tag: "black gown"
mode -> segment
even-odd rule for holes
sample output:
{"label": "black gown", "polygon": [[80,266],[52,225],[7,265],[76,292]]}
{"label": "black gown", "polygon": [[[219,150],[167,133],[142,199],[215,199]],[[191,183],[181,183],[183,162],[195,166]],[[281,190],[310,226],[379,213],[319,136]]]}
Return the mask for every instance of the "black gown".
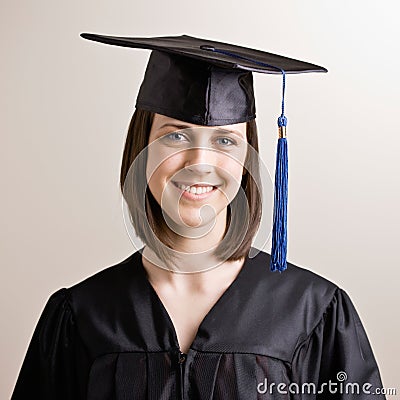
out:
{"label": "black gown", "polygon": [[[289,263],[286,272],[269,272],[269,254],[261,251],[254,259],[247,258],[237,277],[204,318],[189,351],[185,354],[180,351],[174,326],[163,304],[147,278],[139,250],[118,264],[104,269],[69,288],[61,288],[50,296],[41,315],[32,337],[12,395],[12,400],[27,399],[55,400],[158,399],[240,400],[283,399],[385,399],[384,395],[363,394],[362,384],[370,382],[370,393],[382,386],[379,370],[366,334],[355,308],[346,292],[328,280],[308,270]],[[346,383],[359,383],[359,395],[346,395]],[[336,383],[332,390],[328,389],[329,381]],[[347,392],[357,392],[354,384]]]}

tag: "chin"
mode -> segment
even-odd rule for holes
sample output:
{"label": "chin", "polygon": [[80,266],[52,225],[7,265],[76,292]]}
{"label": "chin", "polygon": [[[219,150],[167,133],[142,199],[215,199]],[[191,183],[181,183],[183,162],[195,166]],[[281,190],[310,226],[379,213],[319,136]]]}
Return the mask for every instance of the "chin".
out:
{"label": "chin", "polygon": [[190,215],[181,215],[181,220],[177,219],[179,220],[174,219],[174,221],[178,226],[196,228],[207,225],[213,222],[214,218],[206,218],[208,219],[202,218],[199,214],[199,212],[195,213],[191,213]]}
{"label": "chin", "polygon": [[176,210],[172,213],[165,210],[168,216],[172,223],[172,225],[177,225],[175,226],[188,229],[193,228],[197,228],[213,224],[216,222],[216,217],[214,211],[208,212],[200,212],[200,209],[196,208],[197,209],[185,210],[180,210],[180,214],[176,214]]}

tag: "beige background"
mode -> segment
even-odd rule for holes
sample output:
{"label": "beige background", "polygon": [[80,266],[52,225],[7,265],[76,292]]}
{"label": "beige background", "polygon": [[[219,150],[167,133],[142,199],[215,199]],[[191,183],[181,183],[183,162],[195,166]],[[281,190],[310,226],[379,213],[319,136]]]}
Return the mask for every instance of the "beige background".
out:
{"label": "beige background", "polygon": [[[123,222],[118,180],[123,143],[149,52],[107,46],[80,39],[79,32],[90,32],[114,35],[147,36],[188,34],[257,48],[326,66],[330,73],[289,76],[287,80],[287,108],[290,160],[289,261],[314,271],[337,283],[349,293],[360,315],[373,347],[385,386],[400,388],[398,371],[400,324],[398,316],[399,298],[399,149],[400,142],[398,125],[399,101],[398,8],[395,1],[338,0],[314,1],[227,0],[194,2],[177,0],[159,2],[119,1],[6,1],[2,0],[0,17],[1,63],[1,142],[0,152],[2,192],[1,267],[1,355],[0,398],[9,398],[34,328],[47,299],[57,289],[70,286],[101,269],[121,261],[134,251]],[[258,117],[262,157],[270,169],[274,168],[276,137],[276,119],[279,113],[281,79],[276,76],[255,76]]]}

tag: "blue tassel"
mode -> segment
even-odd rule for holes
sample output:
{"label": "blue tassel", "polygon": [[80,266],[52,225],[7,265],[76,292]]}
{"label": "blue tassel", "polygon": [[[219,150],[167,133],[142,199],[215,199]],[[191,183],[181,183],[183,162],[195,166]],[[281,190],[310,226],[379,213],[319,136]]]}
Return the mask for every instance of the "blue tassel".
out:
{"label": "blue tassel", "polygon": [[[283,272],[287,267],[286,259],[287,253],[287,210],[288,188],[288,158],[287,141],[286,137],[281,137],[278,139],[276,159],[275,182],[274,203],[272,241],[271,258],[271,262],[270,267],[271,271],[276,271]],[[286,118],[282,115],[278,120],[278,125],[282,131],[285,130],[287,122]]]}
{"label": "blue tassel", "polygon": [[273,221],[271,258],[270,270],[282,272],[287,268],[286,258],[287,254],[287,203],[288,181],[288,162],[287,149],[286,130],[287,120],[284,114],[285,98],[286,72],[281,68],[277,67],[230,52],[210,46],[202,46],[202,49],[228,55],[240,59],[246,60],[262,66],[273,68],[282,73],[282,101],[281,105],[282,111],[281,115],[278,119],[279,133],[280,133],[278,141],[276,163]]}

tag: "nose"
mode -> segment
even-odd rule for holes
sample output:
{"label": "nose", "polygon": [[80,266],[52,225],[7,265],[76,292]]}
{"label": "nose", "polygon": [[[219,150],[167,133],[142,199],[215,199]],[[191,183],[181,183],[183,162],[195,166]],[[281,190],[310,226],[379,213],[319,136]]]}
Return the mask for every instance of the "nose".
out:
{"label": "nose", "polygon": [[201,175],[202,174],[207,174],[213,172],[215,163],[214,156],[214,152],[209,149],[205,148],[195,148],[187,151],[187,160],[185,164],[185,168],[193,173]]}

